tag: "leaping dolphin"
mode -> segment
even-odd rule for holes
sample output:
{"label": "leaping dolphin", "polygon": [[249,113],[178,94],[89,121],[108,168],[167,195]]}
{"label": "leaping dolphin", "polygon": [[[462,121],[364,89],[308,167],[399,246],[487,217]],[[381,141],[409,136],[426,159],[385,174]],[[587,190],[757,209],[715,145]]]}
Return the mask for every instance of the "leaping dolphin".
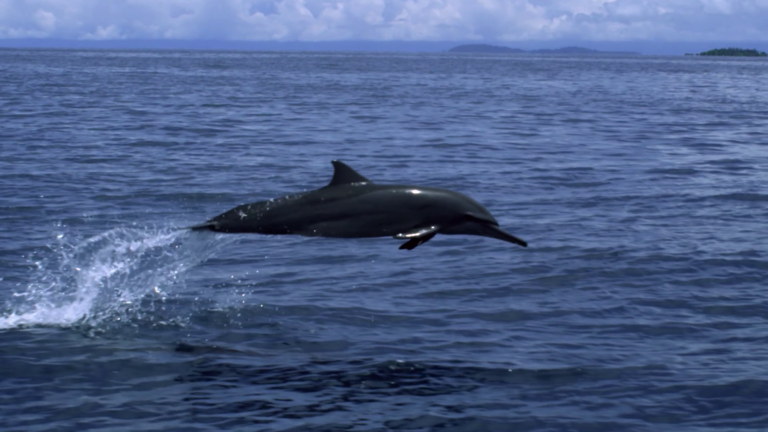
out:
{"label": "leaping dolphin", "polygon": [[453,235],[458,234],[490,237],[528,247],[525,241],[500,229],[496,220],[480,203],[460,193],[438,188],[402,185],[380,185],[374,183],[340,161],[333,160],[334,174],[330,184],[319,189],[271,200],[241,205],[213,218],[202,224],[191,227],[192,230],[207,230],[226,233],[292,234],[315,237],[350,238],[391,237],[407,241],[399,248],[411,250],[428,241],[438,233]]}

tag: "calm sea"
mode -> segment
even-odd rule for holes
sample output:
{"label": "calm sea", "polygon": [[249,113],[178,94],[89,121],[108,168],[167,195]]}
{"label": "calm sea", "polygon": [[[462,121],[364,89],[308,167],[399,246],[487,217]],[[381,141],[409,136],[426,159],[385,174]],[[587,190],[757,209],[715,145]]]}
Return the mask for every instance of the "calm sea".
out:
{"label": "calm sea", "polygon": [[[768,430],[768,90],[768,61],[757,59],[659,57],[411,54],[0,50],[0,431],[76,431],[709,431]],[[325,186],[332,176],[331,159],[341,159],[375,182],[435,186],[461,191],[487,206],[506,230],[530,242],[527,249],[484,237],[440,236],[412,251],[397,250],[401,242],[390,239],[336,239],[195,233],[173,229],[199,223],[234,206]]]}

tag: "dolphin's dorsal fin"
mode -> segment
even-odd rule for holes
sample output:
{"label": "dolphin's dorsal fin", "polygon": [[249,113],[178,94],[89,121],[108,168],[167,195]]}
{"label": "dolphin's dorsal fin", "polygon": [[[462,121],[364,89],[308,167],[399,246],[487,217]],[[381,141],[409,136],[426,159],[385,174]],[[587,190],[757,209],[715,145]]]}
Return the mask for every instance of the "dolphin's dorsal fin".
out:
{"label": "dolphin's dorsal fin", "polygon": [[334,167],[334,175],[327,187],[351,184],[356,183],[371,183],[371,181],[358,173],[353,169],[341,161],[333,160],[332,163]]}

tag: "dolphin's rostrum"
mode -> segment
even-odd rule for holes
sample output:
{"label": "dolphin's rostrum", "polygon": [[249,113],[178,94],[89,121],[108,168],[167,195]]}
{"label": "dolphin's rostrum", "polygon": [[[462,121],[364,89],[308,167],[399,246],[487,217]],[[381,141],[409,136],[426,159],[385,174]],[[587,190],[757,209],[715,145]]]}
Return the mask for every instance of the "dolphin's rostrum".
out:
{"label": "dolphin's rostrum", "polygon": [[391,237],[407,240],[400,248],[410,250],[428,241],[437,234],[458,234],[484,236],[502,240],[526,247],[528,243],[500,229],[496,220],[485,208],[474,200],[460,193],[438,188],[402,185],[381,185],[373,183],[342,162],[334,160],[332,164],[335,170],[331,182],[323,188],[281,198],[238,206],[191,229],[231,233],[287,234],[341,238]]}

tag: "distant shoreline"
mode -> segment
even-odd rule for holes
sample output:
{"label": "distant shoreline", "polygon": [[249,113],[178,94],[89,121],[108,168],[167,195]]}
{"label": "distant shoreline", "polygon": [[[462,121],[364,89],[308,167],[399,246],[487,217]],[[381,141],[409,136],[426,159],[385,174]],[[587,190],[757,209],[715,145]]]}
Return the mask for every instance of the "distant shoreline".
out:
{"label": "distant shoreline", "polygon": [[572,46],[554,49],[546,49],[526,50],[515,48],[485,44],[467,44],[453,47],[447,52],[458,53],[489,53],[512,54],[557,54],[580,55],[641,55],[640,53],[631,51],[604,51]]}

